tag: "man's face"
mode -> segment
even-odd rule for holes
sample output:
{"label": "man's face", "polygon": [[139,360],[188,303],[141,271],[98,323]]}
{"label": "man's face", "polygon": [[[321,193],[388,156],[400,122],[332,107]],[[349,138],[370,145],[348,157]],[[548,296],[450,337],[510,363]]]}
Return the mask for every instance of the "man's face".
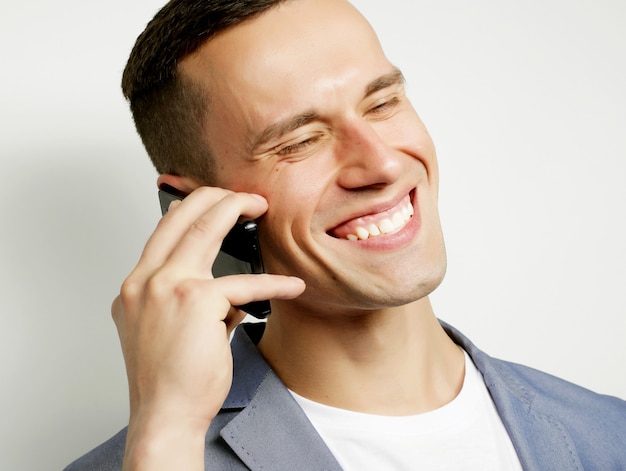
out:
{"label": "man's face", "polygon": [[257,193],[267,198],[270,209],[260,221],[260,233],[267,272],[300,276],[307,282],[307,291],[296,301],[300,308],[318,312],[354,312],[406,304],[427,295],[439,284],[445,271],[445,255],[437,208],[437,166],[434,148],[428,133],[406,97],[400,72],[387,60],[371,27],[352,6],[342,0],[295,0],[276,7],[260,17],[224,31],[181,64],[183,73],[205,85],[211,97],[205,129],[216,161],[217,184],[233,190]]}

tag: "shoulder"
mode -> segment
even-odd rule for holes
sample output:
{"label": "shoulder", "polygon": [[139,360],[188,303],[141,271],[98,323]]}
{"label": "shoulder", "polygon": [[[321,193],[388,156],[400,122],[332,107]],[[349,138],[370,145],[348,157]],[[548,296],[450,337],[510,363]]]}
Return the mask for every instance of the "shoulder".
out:
{"label": "shoulder", "polygon": [[[481,373],[499,414],[519,452],[526,450],[530,460],[540,456],[544,461],[555,456],[568,457],[576,456],[580,463],[591,465],[595,463],[596,469],[616,469],[615,464],[626,465],[626,401],[615,397],[600,394],[552,375],[527,366],[493,358],[480,350],[458,331],[447,324],[442,323],[449,336],[466,350]],[[597,468],[598,463],[603,463],[604,467]]]}
{"label": "shoulder", "polygon": [[549,452],[554,457],[561,453],[555,450],[556,444],[563,444],[562,452],[567,454],[569,459],[575,455],[585,469],[623,469],[626,464],[626,401],[616,397],[600,394],[554,376],[526,366],[500,360],[492,359],[492,366],[496,374],[485,373],[487,387],[491,393],[504,421],[524,432],[535,436],[524,438],[531,444],[533,449],[551,444]]}
{"label": "shoulder", "polygon": [[588,389],[531,367],[499,359],[494,358],[477,348],[473,343],[457,330],[442,322],[443,327],[451,338],[466,350],[482,374],[488,388],[504,389],[515,396],[530,408],[541,406],[555,412],[562,411],[575,411],[578,416],[598,417],[599,413],[615,414],[625,427],[626,401],[618,398],[597,393]]}
{"label": "shoulder", "polygon": [[[506,387],[516,394],[531,408],[540,408],[560,417],[564,420],[572,419],[575,415],[578,422],[587,421],[595,424],[602,420],[604,428],[613,425],[610,429],[619,430],[626,436],[626,401],[616,397],[600,394],[552,375],[527,366],[496,359],[490,359],[493,368],[501,381],[501,387]],[[489,375],[491,386],[497,386],[493,375]]]}

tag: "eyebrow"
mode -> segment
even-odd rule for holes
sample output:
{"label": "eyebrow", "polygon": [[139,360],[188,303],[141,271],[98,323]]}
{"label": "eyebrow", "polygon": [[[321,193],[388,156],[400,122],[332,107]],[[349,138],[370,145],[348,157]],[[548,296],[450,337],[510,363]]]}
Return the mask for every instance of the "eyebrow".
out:
{"label": "eyebrow", "polygon": [[[278,138],[310,123],[321,119],[320,114],[312,109],[301,113],[296,114],[278,122],[271,124],[260,133],[257,137],[252,139],[251,145],[251,149],[255,149],[270,141]],[[377,78],[366,85],[364,93],[364,99],[379,91],[394,85],[403,84],[405,80],[402,72],[395,67],[392,71]]]}
{"label": "eyebrow", "polygon": [[394,69],[392,72],[385,74],[369,83],[366,87],[364,97],[366,98],[375,93],[379,91],[394,85],[399,85],[404,83],[405,81],[404,77],[402,73],[399,69],[394,67]]}
{"label": "eyebrow", "polygon": [[252,149],[255,149],[264,144],[270,141],[295,130],[312,122],[320,119],[320,115],[313,110],[309,110],[302,113],[297,114],[286,119],[273,124],[264,129],[258,137],[254,138],[252,144]]}

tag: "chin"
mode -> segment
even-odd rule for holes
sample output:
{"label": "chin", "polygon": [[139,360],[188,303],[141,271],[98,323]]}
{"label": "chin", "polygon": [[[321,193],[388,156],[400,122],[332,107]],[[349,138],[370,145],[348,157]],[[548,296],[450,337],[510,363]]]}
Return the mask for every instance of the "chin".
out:
{"label": "chin", "polygon": [[399,307],[410,304],[425,298],[431,294],[442,283],[446,270],[446,265],[442,264],[425,273],[423,271],[417,275],[414,273],[406,273],[402,279],[398,280],[389,280],[385,283],[380,285],[367,287],[360,286],[354,296],[354,307],[366,310],[372,310]]}
{"label": "chin", "polygon": [[396,288],[390,291],[388,302],[390,306],[399,306],[412,303],[428,296],[437,289],[444,279],[447,267],[445,258],[444,256],[441,263],[432,265],[429,270],[425,271],[423,267],[418,274],[412,273],[405,273],[402,282],[397,283]]}

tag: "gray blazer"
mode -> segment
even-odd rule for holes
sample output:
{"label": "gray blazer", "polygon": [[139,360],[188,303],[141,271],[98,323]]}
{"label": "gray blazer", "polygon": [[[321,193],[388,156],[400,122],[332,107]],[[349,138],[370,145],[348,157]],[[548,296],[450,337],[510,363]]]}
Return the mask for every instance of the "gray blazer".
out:
{"label": "gray blazer", "polygon": [[[626,470],[626,402],[610,396],[602,396],[531,368],[494,359],[479,350],[465,337],[449,325],[442,323],[449,336],[467,351],[481,373],[512,441],[524,470],[550,471],[587,470]],[[234,365],[233,385],[220,413],[213,421],[206,437],[205,470],[332,471],[342,469],[286,388],[255,348],[265,324],[246,324],[237,329],[232,342]],[[91,470],[108,471],[121,469],[126,430],[123,430],[109,440],[70,465],[65,471]]]}

